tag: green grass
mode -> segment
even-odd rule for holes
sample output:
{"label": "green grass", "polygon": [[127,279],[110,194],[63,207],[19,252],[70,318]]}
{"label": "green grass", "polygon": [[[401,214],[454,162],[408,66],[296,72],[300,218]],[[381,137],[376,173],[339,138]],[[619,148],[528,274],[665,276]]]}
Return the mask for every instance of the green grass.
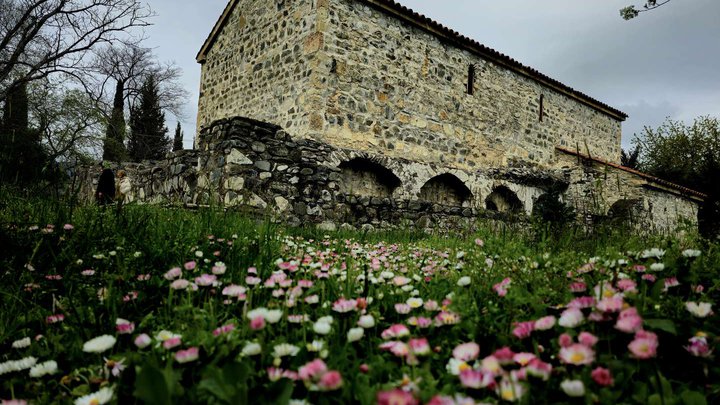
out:
{"label": "green grass", "polygon": [[[537,353],[537,343],[556,351],[556,337],[549,333],[524,342],[511,336],[515,323],[561,313],[560,307],[574,297],[567,289],[568,274],[597,256],[598,266],[610,270],[575,276],[594,286],[630,269],[633,262],[650,264],[636,253],[652,247],[667,250],[665,274],[683,280],[675,296],[662,293],[660,284],[643,286],[639,294],[628,298],[661,334],[663,351],[655,369],[647,363],[626,360],[627,337],[593,324],[589,330],[604,339],[597,361],[611,368],[618,382],[616,388],[599,390],[585,399],[613,403],[621,396],[639,402],[654,401],[653,390],[669,381],[668,399],[700,392],[711,401],[720,397],[718,383],[700,381],[718,375],[718,366],[708,367],[709,377],[683,350],[688,338],[700,330],[709,333],[716,347],[718,327],[689,318],[683,302],[700,297],[689,290],[690,283],[704,285],[703,301],[718,302],[720,287],[720,248],[686,231],[684,236],[639,234],[611,228],[589,230],[573,225],[560,230],[538,223],[479,222],[477,232],[441,232],[427,234],[409,229],[383,232],[338,231],[330,234],[312,227],[291,228],[267,218],[252,218],[241,212],[210,208],[192,210],[146,205],[104,208],[8,192],[0,194],[0,326],[0,345],[8,347],[0,362],[16,358],[23,353],[9,349],[12,340],[43,335],[28,351],[41,360],[56,359],[63,374],[38,381],[16,374],[0,383],[0,400],[17,395],[43,402],[66,403],[108,384],[114,387],[119,403],[130,403],[160,395],[154,402],[231,403],[241,397],[283,402],[289,398],[308,397],[313,403],[372,402],[378,390],[388,389],[405,374],[424,378],[417,395],[426,402],[435,393],[463,392],[456,377],[443,374],[453,346],[470,340],[480,343],[483,357],[501,346]],[[352,316],[337,315],[329,308],[304,305],[284,310],[289,314],[307,313],[312,320],[331,314],[338,322],[328,340],[328,366],[340,370],[347,384],[340,392],[321,397],[299,384],[268,383],[264,369],[274,361],[267,354],[273,344],[291,342],[303,347],[315,338],[311,324],[299,328],[285,321],[256,333],[248,329],[244,313],[259,306],[283,309],[283,299],[272,296],[273,288],[249,289],[246,304],[225,305],[219,289],[201,288],[195,293],[172,290],[162,275],[169,269],[195,259],[200,270],[185,277],[192,279],[221,259],[227,267],[223,285],[244,283],[250,266],[258,268],[258,276],[266,281],[278,268],[276,261],[293,258],[330,263],[338,273],[326,280],[313,278],[313,267],[290,275],[316,281],[304,294],[317,294],[328,307],[338,298],[373,297],[369,310],[381,325],[355,346],[346,342],[345,333],[354,323]],[[395,312],[395,304],[409,298],[409,293],[388,285],[356,282],[356,277],[374,273],[368,251],[387,251],[393,272],[418,277],[411,283],[425,301],[452,298],[450,310],[461,314],[462,321],[450,329],[428,329],[425,335],[440,351],[418,367],[400,363],[377,350],[381,329],[408,320]],[[118,336],[118,345],[106,356],[116,361],[124,358],[129,367],[119,378],[104,376],[102,357],[81,352],[82,343],[102,334],[113,334],[117,317],[135,322],[137,333],[154,334],[163,329],[183,334],[183,343],[200,347],[203,356],[190,367],[181,367],[163,349],[137,350],[128,336]],[[565,403],[556,378],[545,384],[531,386],[534,393],[525,403]],[[237,359],[242,345],[255,339],[264,345],[263,357],[253,362]],[[229,322],[239,327],[226,342],[216,339],[210,331]],[[559,378],[584,378],[589,385],[589,371],[557,367]],[[507,297],[498,297],[491,287],[507,277],[513,280]],[[686,248],[701,249],[703,255],[691,262],[679,253]],[[290,364],[295,370],[317,354],[305,352]],[[45,323],[47,315],[65,313],[66,321],[55,325]],[[471,289],[457,286],[460,276],[472,277]],[[355,372],[360,363],[371,364],[368,375]],[[96,276],[80,276],[84,269],[94,269]],[[482,400],[495,401],[496,396],[483,392]],[[689,372],[697,381],[683,379],[681,372]],[[52,232],[42,231],[48,223],[56,226]],[[149,281],[137,280],[143,274],[153,275]],[[138,291],[139,299],[123,299]],[[63,230],[63,224],[73,224],[74,230]],[[62,281],[45,278],[60,275]]]}

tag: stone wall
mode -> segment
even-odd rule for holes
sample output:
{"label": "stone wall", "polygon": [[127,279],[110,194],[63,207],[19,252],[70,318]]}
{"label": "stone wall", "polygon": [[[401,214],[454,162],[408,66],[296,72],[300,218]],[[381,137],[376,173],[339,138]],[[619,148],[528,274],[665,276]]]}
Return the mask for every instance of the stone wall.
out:
{"label": "stone wall", "polygon": [[[203,61],[198,126],[206,127],[216,120],[234,116],[244,116],[280,125],[296,138],[313,139],[344,149],[401,159],[411,157],[413,161],[470,171],[484,168],[511,166],[518,160],[548,166],[553,158],[555,146],[588,147],[593,155],[619,162],[621,129],[619,120],[518,73],[445,41],[427,31],[369,5],[372,1],[348,0],[309,0],[279,1],[239,0]],[[467,94],[468,69],[471,64],[477,66],[473,95]],[[543,121],[539,119],[539,103],[542,95],[544,108]]]}
{"label": "stone wall", "polygon": [[[199,201],[209,198],[227,207],[246,206],[257,211],[280,216],[291,224],[316,223],[328,230],[344,224],[356,226],[370,225],[375,228],[388,228],[393,226],[471,229],[479,216],[486,214],[484,196],[489,195],[493,189],[502,185],[514,190],[526,200],[523,209],[531,213],[534,200],[545,191],[542,187],[562,183],[562,179],[549,173],[537,174],[515,169],[517,178],[530,177],[536,180],[533,186],[511,181],[513,171],[473,173],[426,164],[338,148],[328,144],[308,139],[294,139],[278,126],[241,118],[217,121],[201,133],[199,143],[201,150],[198,181]],[[458,184],[464,188],[462,202],[455,197]]]}
{"label": "stone wall", "polygon": [[695,226],[697,222],[698,207],[702,200],[697,197],[649,180],[627,171],[600,163],[592,160],[558,151],[555,161],[555,167],[564,170],[569,176],[569,187],[565,194],[565,199],[576,208],[580,216],[589,221],[612,221],[629,222],[641,229],[663,231],[673,230],[684,224]]}
{"label": "stone wall", "polygon": [[309,51],[320,46],[314,36],[316,14],[314,8],[314,0],[240,0],[211,47],[201,68],[201,79],[198,112],[198,131],[216,120],[240,115],[278,124],[288,128],[300,128],[308,126],[304,89],[308,88],[313,56]]}
{"label": "stone wall", "polygon": [[[194,150],[184,150],[171,153],[166,159],[159,161],[147,161],[140,163],[125,162],[113,165],[112,169],[116,171],[121,169],[126,171],[127,175],[131,179],[132,190],[128,197],[131,202],[152,203],[164,203],[195,204],[197,197],[197,167],[199,152]],[[77,178],[76,180],[80,186],[79,195],[83,201],[93,201],[98,179],[101,171],[99,166],[81,168],[76,172]]]}
{"label": "stone wall", "polygon": [[[695,223],[698,200],[629,172],[557,151],[552,169],[524,165],[467,171],[439,165],[339,148],[323,142],[291,136],[278,126],[251,119],[237,117],[217,121],[204,129],[199,136],[199,150],[175,152],[160,162],[126,163],[116,168],[125,168],[133,184],[132,199],[136,202],[206,205],[247,210],[258,215],[272,215],[292,225],[316,224],[324,229],[335,229],[341,226],[381,228],[400,227],[471,230],[480,218],[499,219],[524,219],[532,213],[537,201],[549,190],[564,190],[563,199],[575,207],[580,217],[595,222],[614,218],[631,219],[633,224],[645,229],[673,230],[685,219]],[[92,197],[99,172],[97,168],[81,173],[80,180],[84,187],[83,196]]]}
{"label": "stone wall", "polygon": [[[324,46],[317,57],[321,62],[314,74],[326,79],[319,88],[323,104],[312,109],[318,111],[313,121],[322,124],[311,128],[311,136],[337,146],[395,157],[411,156],[414,160],[472,170],[476,168],[505,166],[517,159],[547,165],[553,158],[555,146],[588,146],[593,154],[611,161],[619,161],[621,133],[620,121],[516,73],[467,51],[442,41],[436,36],[358,0],[334,0],[325,2],[326,12],[319,12],[319,19],[326,15],[327,22],[323,37]],[[475,65],[474,95],[467,94],[468,72],[470,64]],[[539,115],[539,101],[543,95],[544,115],[541,123]]]}

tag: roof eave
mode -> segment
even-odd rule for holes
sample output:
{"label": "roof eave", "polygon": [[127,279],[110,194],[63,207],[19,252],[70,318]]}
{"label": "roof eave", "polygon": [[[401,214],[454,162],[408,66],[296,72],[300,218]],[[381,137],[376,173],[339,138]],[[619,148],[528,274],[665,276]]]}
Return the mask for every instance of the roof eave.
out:
{"label": "roof eave", "polygon": [[392,0],[360,0],[396,17],[410,23],[439,37],[459,47],[467,50],[506,68],[538,82],[546,86],[597,110],[619,121],[624,121],[628,118],[627,114],[601,102],[537,71],[493,49],[487,47],[474,40],[459,33]]}
{"label": "roof eave", "polygon": [[706,194],[691,189],[648,174],[643,172],[610,162],[597,158],[582,154],[580,152],[558,146],[555,150],[596,163],[607,166],[633,174],[642,178],[652,183],[654,187],[661,189],[666,191],[701,203],[705,201],[708,197]]}
{"label": "roof eave", "polygon": [[200,64],[205,63],[207,55],[220,32],[231,15],[234,8],[239,1],[240,0],[229,0],[229,1],[210,33],[204,42],[200,50],[196,56],[196,62]]}

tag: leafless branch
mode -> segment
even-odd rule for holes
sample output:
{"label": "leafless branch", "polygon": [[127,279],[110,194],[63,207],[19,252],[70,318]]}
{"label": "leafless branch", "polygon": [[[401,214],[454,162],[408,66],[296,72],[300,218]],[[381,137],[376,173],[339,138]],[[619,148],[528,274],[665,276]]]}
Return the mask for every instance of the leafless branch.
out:
{"label": "leafless branch", "polygon": [[150,25],[149,19],[155,14],[137,0],[1,0],[0,5],[0,100],[4,100],[9,90],[23,83],[39,80],[58,73],[74,74],[78,70],[87,67],[89,51],[97,49],[101,45],[111,43],[133,44],[139,39],[133,36],[133,30]]}

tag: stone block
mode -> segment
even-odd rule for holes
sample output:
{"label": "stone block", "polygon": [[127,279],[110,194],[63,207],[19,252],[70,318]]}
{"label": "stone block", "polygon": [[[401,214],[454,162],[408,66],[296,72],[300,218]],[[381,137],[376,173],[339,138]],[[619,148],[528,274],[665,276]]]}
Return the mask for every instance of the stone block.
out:
{"label": "stone block", "polygon": [[271,167],[271,163],[267,161],[258,161],[254,163],[254,166],[263,171],[270,171],[272,166]]}
{"label": "stone block", "polygon": [[309,206],[307,209],[307,215],[321,217],[325,216],[324,215],[323,208],[317,205],[313,205],[315,206]]}
{"label": "stone block", "polygon": [[266,145],[262,143],[258,142],[253,142],[251,146],[251,149],[256,152],[261,153],[266,151]]}
{"label": "stone block", "polygon": [[232,149],[225,159],[227,165],[251,165],[254,163],[247,156],[237,149]]}
{"label": "stone block", "polygon": [[225,183],[225,188],[229,190],[238,191],[243,190],[245,182],[244,178],[239,176],[232,176],[227,179]]}
{"label": "stone block", "polygon": [[277,207],[278,212],[284,213],[290,210],[290,204],[288,200],[281,196],[277,196],[274,198],[276,209]]}
{"label": "stone block", "polygon": [[323,46],[324,40],[324,36],[322,32],[316,32],[307,36],[304,42],[304,50],[306,54],[311,54],[317,52]]}
{"label": "stone block", "polygon": [[307,214],[307,205],[302,202],[298,202],[294,204],[294,212],[299,215],[303,216]]}
{"label": "stone block", "polygon": [[317,225],[317,229],[323,231],[331,232],[335,232],[337,229],[337,225],[333,222],[329,221],[325,221]]}

